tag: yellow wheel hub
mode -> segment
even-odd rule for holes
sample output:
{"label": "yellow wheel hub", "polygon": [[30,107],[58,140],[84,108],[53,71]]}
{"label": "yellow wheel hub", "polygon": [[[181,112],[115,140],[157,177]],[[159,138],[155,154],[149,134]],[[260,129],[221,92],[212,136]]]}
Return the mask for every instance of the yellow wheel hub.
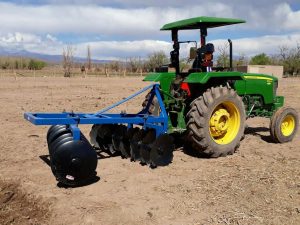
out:
{"label": "yellow wheel hub", "polygon": [[229,115],[228,111],[222,108],[221,108],[217,110],[216,110],[212,116],[210,120],[210,124],[211,132],[212,136],[217,137],[226,133],[228,129],[229,125],[230,113]]}
{"label": "yellow wheel hub", "polygon": [[221,144],[223,145],[231,143],[235,138],[237,135],[239,131],[240,125],[240,114],[236,106],[231,102],[223,102],[215,108],[210,118],[210,131],[211,137],[217,144]]}
{"label": "yellow wheel hub", "polygon": [[283,120],[281,124],[281,131],[284,136],[290,136],[293,132],[295,128],[295,120],[293,116],[291,115],[287,115]]}

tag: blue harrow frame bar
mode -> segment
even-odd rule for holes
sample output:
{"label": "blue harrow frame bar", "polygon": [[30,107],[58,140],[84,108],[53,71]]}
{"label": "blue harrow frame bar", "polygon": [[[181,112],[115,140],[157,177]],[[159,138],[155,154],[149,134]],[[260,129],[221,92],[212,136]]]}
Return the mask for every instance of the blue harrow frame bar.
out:
{"label": "blue harrow frame bar", "polygon": [[[78,127],[79,124],[127,124],[128,128],[132,127],[134,125],[140,125],[145,129],[149,129],[151,128],[156,130],[156,136],[167,132],[168,128],[168,116],[160,93],[159,84],[153,84],[146,87],[134,94],[114,104],[95,113],[76,113],[72,112],[52,113],[36,113],[28,112],[24,113],[24,118],[35,125],[67,125],[71,129],[73,136],[74,140],[80,140],[80,131]],[[112,113],[105,113],[108,111],[128,101],[146,91],[151,89],[150,93],[151,93],[147,106],[143,110],[136,114],[118,113],[120,114]],[[148,114],[148,110],[155,95],[156,97],[160,108],[160,112],[158,116]]]}

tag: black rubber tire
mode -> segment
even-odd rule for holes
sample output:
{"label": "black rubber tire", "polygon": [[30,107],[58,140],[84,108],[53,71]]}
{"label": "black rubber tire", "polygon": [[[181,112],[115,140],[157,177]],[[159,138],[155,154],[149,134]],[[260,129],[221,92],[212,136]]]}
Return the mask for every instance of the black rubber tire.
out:
{"label": "black rubber tire", "polygon": [[50,156],[52,155],[55,150],[59,145],[60,142],[67,138],[73,138],[73,136],[71,132],[69,133],[64,134],[59,137],[49,145],[49,148],[48,146]]}
{"label": "black rubber tire", "polygon": [[55,155],[55,153],[60,145],[61,145],[67,142],[72,141],[74,140],[72,136],[70,136],[58,141],[59,142],[56,142],[57,140],[55,141],[56,143],[55,146],[51,147],[51,148],[49,147],[50,163],[51,170],[53,174],[57,173],[55,171],[55,167],[53,165],[53,155]]}
{"label": "black rubber tire", "polygon": [[48,140],[48,139],[51,133],[57,130],[62,128],[66,128],[66,125],[55,125],[51,126],[48,130],[47,135],[47,142]]}
{"label": "black rubber tire", "polygon": [[61,127],[61,128],[53,130],[49,135],[48,140],[47,138],[48,146],[50,146],[52,142],[53,142],[59,137],[64,134],[69,133],[70,133],[70,130],[65,127]]}
{"label": "black rubber tire", "polygon": [[[190,109],[186,116],[187,122],[187,140],[192,148],[188,150],[197,151],[192,155],[198,154],[204,157],[210,157],[214,158],[233,154],[238,148],[240,144],[240,141],[244,133],[245,120],[246,118],[244,105],[242,100],[237,94],[234,89],[222,86],[209,88],[204,94],[193,101],[190,105]],[[210,131],[210,119],[215,108],[223,102],[229,102],[235,106],[239,113],[240,117],[240,126],[236,135],[234,139],[230,143],[226,144],[219,144],[215,142],[211,136]]]}
{"label": "black rubber tire", "polygon": [[[54,175],[59,182],[67,186],[78,186],[83,185],[87,183],[94,178],[96,174],[95,170],[98,162],[97,155],[90,144],[85,140],[80,140],[74,141],[73,138],[67,138],[54,150],[51,162],[51,169]],[[72,179],[67,178],[70,176]]]}
{"label": "black rubber tire", "polygon": [[[282,107],[276,111],[273,115],[270,121],[270,132],[272,140],[276,143],[283,143],[292,141],[297,132],[299,124],[299,118],[297,113],[295,109],[288,107]],[[290,135],[287,136],[283,135],[282,131],[281,130],[281,125],[285,117],[288,116],[288,115],[294,117],[295,127],[293,131]]]}

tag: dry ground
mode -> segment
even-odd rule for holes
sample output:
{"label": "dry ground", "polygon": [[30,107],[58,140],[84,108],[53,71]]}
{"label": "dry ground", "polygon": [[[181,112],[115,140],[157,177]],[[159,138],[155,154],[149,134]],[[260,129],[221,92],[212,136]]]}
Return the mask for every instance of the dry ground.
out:
{"label": "dry ground", "polygon": [[[1,77],[0,82],[0,114],[1,118],[0,141],[0,224],[125,224],[135,225],[146,224],[300,224],[300,137],[299,132],[293,142],[285,144],[277,144],[269,143],[268,120],[259,118],[248,120],[249,128],[238,152],[232,156],[216,159],[200,159],[185,155],[179,148],[175,153],[174,162],[167,167],[152,170],[118,157],[99,160],[97,172],[101,180],[91,185],[72,189],[59,188],[47,164],[40,158],[48,153],[45,136],[48,126],[36,127],[24,120],[22,115],[26,111],[55,111],[70,110],[87,112],[95,111],[128,95],[147,85],[138,78],[48,78],[44,77],[34,78],[20,78],[16,81],[9,77]],[[300,80],[285,79],[280,82],[279,94],[286,96],[286,104],[296,108],[300,113]],[[142,96],[139,100],[120,108],[135,111],[141,104]],[[83,131],[87,136],[91,126],[81,126]]]}

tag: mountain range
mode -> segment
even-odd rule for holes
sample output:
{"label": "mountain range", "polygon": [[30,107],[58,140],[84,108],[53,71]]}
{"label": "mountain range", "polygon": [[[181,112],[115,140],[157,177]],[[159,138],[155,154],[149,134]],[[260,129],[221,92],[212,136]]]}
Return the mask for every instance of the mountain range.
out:
{"label": "mountain range", "polygon": [[[37,53],[31,52],[24,50],[8,50],[0,47],[0,56],[7,57],[23,57],[37,59],[45,61],[51,63],[60,63],[62,60],[62,55],[52,55]],[[78,63],[84,63],[86,62],[86,58],[80,57],[74,57],[74,61]],[[92,63],[108,63],[112,61],[110,60],[102,60],[92,59]]]}

